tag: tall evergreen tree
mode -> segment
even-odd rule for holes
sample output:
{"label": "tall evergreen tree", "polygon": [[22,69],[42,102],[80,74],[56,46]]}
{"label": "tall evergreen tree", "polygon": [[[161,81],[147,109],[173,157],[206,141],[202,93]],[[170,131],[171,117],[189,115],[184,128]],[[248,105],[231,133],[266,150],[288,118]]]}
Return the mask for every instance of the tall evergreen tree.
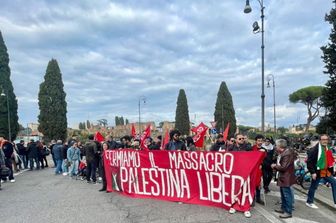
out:
{"label": "tall evergreen tree", "polygon": [[124,125],[124,119],[122,115],[120,118],[120,125]]}
{"label": "tall evergreen tree", "polygon": [[215,107],[214,118],[217,123],[216,127],[218,131],[222,130],[223,132],[226,127],[229,122],[230,124],[229,136],[233,136],[236,130],[236,124],[235,111],[233,105],[232,97],[230,92],[225,82],[223,81],[220,86],[217,96],[217,99]]}
{"label": "tall evergreen tree", "polygon": [[[18,105],[16,97],[14,93],[13,86],[10,78],[9,57],[7,52],[7,48],[4,42],[1,31],[0,32],[0,94],[3,96],[0,96],[0,134],[5,136],[5,138],[13,140],[15,139],[19,130],[18,117],[17,111],[18,109]],[[8,110],[9,112],[9,119],[10,119],[8,124]],[[9,128],[11,133],[9,138]],[[8,105],[7,102],[7,97],[8,99]]]}
{"label": "tall evergreen tree", "polygon": [[125,121],[126,126],[127,125],[129,124],[129,120],[127,118]]}
{"label": "tall evergreen tree", "polygon": [[67,104],[65,100],[66,94],[63,88],[64,87],[62,79],[62,75],[60,69],[56,60],[52,59],[48,64],[44,78],[44,82],[40,83],[40,88],[38,96],[40,113],[38,117],[39,125],[39,131],[43,133],[45,140],[60,139],[64,141],[67,137]]}
{"label": "tall evergreen tree", "polygon": [[178,98],[177,99],[177,103],[175,119],[175,128],[179,130],[180,131],[182,135],[189,135],[190,131],[190,121],[189,116],[187,98],[184,89],[180,89],[179,92]]}
{"label": "tall evergreen tree", "polygon": [[326,108],[326,117],[322,118],[321,121],[327,130],[328,126],[329,127],[336,131],[336,9],[331,9],[330,13],[325,16],[325,21],[329,23],[332,26],[330,35],[329,36],[329,42],[326,46],[320,47],[323,53],[322,58],[325,64],[325,69],[327,69],[323,72],[329,75],[329,79],[326,84],[326,87],[321,98],[323,106]]}
{"label": "tall evergreen tree", "polygon": [[86,123],[86,128],[89,129],[91,128],[91,124],[89,120],[87,120]]}

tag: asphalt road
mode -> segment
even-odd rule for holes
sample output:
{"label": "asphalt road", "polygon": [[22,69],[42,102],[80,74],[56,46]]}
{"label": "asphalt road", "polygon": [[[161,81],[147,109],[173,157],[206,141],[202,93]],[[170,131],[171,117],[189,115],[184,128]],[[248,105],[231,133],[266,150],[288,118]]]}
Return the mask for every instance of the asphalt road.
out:
{"label": "asphalt road", "polygon": [[305,206],[305,195],[296,192],[296,199],[295,210],[293,214],[294,218],[283,221],[278,218],[278,214],[273,211],[277,203],[280,199],[278,188],[273,184],[271,188],[272,192],[266,196],[267,206],[262,206],[258,205],[252,209],[252,218],[246,219],[242,213],[230,214],[225,209],[195,205],[181,204],[149,199],[139,199],[131,198],[115,193],[108,193],[98,192],[102,185],[87,184],[85,181],[77,180],[73,180],[66,176],[54,176],[52,167],[41,171],[27,171],[17,175],[15,183],[6,183],[2,185],[3,190],[0,191],[0,223],[42,223],[64,222],[68,223],[77,222],[83,223],[90,222],[98,223],[99,222],[155,222],[159,223],[164,222],[271,222],[275,223],[286,222],[321,222],[325,223],[332,222],[336,222],[336,209],[330,209],[318,204],[320,208],[317,210],[310,209]]}

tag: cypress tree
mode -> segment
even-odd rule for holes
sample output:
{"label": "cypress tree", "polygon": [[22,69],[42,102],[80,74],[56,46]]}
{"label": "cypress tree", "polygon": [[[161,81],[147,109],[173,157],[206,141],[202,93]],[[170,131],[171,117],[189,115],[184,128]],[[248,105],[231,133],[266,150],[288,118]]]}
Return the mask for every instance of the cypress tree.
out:
{"label": "cypress tree", "polygon": [[[0,94],[3,94],[0,97],[0,134],[4,136],[7,139],[9,139],[9,125],[11,130],[10,139],[14,141],[16,137],[19,130],[18,117],[17,111],[18,109],[18,105],[16,97],[11,80],[10,79],[9,57],[7,52],[7,48],[4,42],[1,31],[0,32]],[[9,116],[10,120],[8,124],[8,110],[9,112]],[[8,107],[7,104],[7,97],[8,99]]]}
{"label": "cypress tree", "polygon": [[332,27],[331,32],[329,36],[329,42],[326,46],[320,47],[323,53],[322,58],[325,65],[325,69],[324,73],[329,75],[329,79],[326,84],[326,87],[323,92],[321,100],[323,105],[326,109],[326,117],[323,117],[319,126],[323,125],[325,129],[331,128],[336,132],[336,9],[331,9],[330,13],[325,16],[325,21],[329,23]]}
{"label": "cypress tree", "polygon": [[218,131],[222,130],[223,132],[226,127],[228,123],[230,123],[230,127],[229,136],[233,136],[236,130],[236,124],[235,111],[233,105],[232,97],[229,91],[225,82],[223,81],[220,86],[217,96],[217,99],[215,107],[214,118],[217,123],[216,127]]}
{"label": "cypress tree", "polygon": [[38,96],[40,113],[38,117],[39,125],[39,131],[43,133],[45,140],[60,139],[64,141],[67,137],[67,104],[65,100],[66,94],[63,88],[64,87],[62,79],[62,75],[60,69],[56,60],[52,59],[48,64],[44,78],[44,82],[40,83],[40,88]]}
{"label": "cypress tree", "polygon": [[179,92],[178,98],[177,99],[177,103],[175,119],[175,128],[179,130],[180,131],[182,135],[189,135],[190,131],[190,121],[189,116],[187,98],[184,89],[180,89]]}
{"label": "cypress tree", "polygon": [[129,120],[127,118],[125,121],[126,126],[127,125],[129,124]]}
{"label": "cypress tree", "polygon": [[91,124],[89,120],[87,120],[86,123],[86,128],[89,129],[91,128]]}

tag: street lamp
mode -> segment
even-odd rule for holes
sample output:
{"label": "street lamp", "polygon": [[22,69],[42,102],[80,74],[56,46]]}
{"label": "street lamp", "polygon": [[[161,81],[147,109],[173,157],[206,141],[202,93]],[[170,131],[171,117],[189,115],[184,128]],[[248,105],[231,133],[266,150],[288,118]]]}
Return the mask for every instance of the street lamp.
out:
{"label": "street lamp", "polygon": [[141,121],[141,103],[142,101],[145,105],[146,101],[146,97],[144,96],[140,96],[139,98],[138,105],[139,119],[139,135],[141,135],[141,123],[140,125]]}
{"label": "street lamp", "polygon": [[8,139],[11,143],[11,133],[10,118],[9,105],[8,90],[5,95],[5,93],[3,88],[2,87],[2,92],[0,96],[2,97],[6,97],[7,103],[7,110],[8,126]]}
{"label": "street lamp", "polygon": [[[259,4],[260,2],[261,10],[261,29],[259,26],[258,22],[254,22],[252,28],[253,26],[253,33],[256,33],[254,34],[261,32],[262,39],[261,40],[261,52],[262,65],[261,67],[262,83],[261,102],[262,100],[261,107],[261,129],[263,133],[265,129],[265,102],[264,83],[264,47],[265,49],[264,42],[264,12],[265,6],[264,8],[263,0],[258,0]],[[244,13],[249,13],[253,10],[252,9],[249,3],[249,0],[246,0],[246,4],[244,9]]]}
{"label": "street lamp", "polygon": [[267,87],[268,88],[272,87],[270,86],[270,82],[272,79],[273,85],[272,84],[273,89],[273,105],[274,115],[273,113],[274,119],[274,130],[275,134],[277,133],[276,124],[276,110],[275,95],[275,85],[274,76],[273,74],[269,74],[267,77],[267,82],[268,80]]}

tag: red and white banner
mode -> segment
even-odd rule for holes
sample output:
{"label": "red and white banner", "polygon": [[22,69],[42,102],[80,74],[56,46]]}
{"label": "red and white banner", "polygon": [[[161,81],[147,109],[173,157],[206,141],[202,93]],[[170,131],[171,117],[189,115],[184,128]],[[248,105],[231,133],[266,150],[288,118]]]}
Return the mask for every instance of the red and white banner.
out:
{"label": "red and white banner", "polygon": [[186,203],[215,206],[224,208],[228,210],[231,206],[240,211],[245,211],[250,209],[255,193],[257,172],[264,156],[263,152],[209,152],[187,151],[140,151],[129,149],[122,150],[108,150],[104,152],[104,164],[107,183],[107,191],[117,191],[125,195],[137,198],[152,198],[171,201],[180,201]]}

